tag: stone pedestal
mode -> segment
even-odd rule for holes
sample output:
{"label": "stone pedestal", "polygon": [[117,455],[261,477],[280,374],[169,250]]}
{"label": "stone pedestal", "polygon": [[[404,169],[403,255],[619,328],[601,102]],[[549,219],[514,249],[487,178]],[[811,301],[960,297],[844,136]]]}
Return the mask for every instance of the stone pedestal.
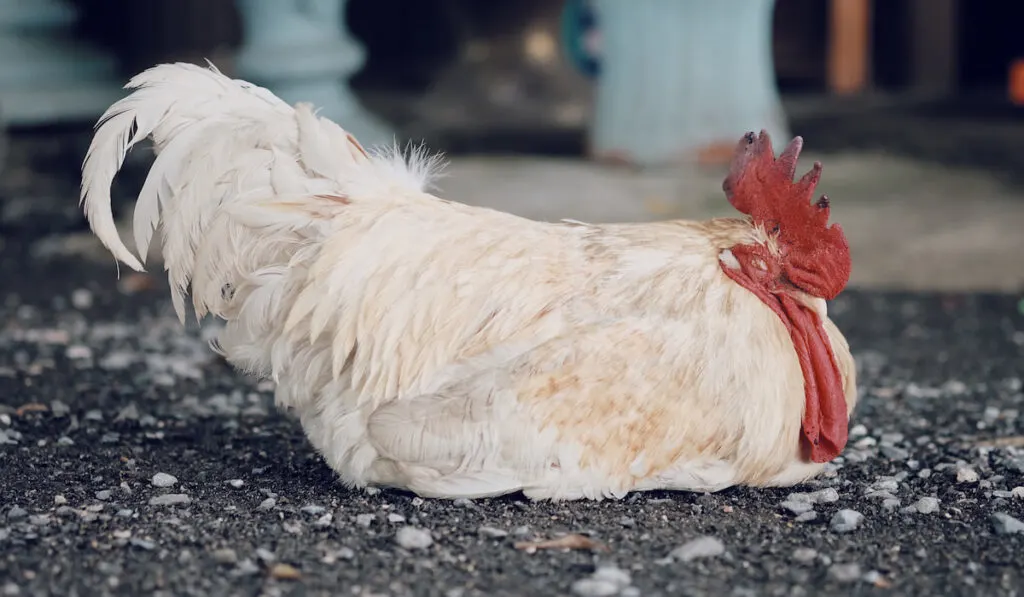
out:
{"label": "stone pedestal", "polygon": [[776,86],[771,41],[774,0],[601,0],[594,0],[601,35],[600,74],[597,80],[596,106],[590,133],[591,152],[597,158],[643,165],[655,165],[681,161],[720,161],[727,158],[743,132],[765,128],[780,147],[788,141],[789,131]]}
{"label": "stone pedestal", "polygon": [[90,121],[98,118],[109,105],[124,95],[117,78],[114,58],[73,39],[73,26],[77,16],[74,8],[68,3],[57,0],[0,0],[0,117],[6,126],[49,124],[64,121]]}
{"label": "stone pedestal", "polygon": [[394,131],[364,108],[348,87],[347,79],[364,64],[364,50],[350,34],[344,24],[344,10],[347,0],[236,0],[242,21],[244,40],[236,60],[237,76],[267,88],[289,103],[306,102],[314,104],[322,115],[334,121],[357,137],[365,145],[391,144],[395,139]]}
{"label": "stone pedestal", "polygon": [[417,104],[417,127],[478,135],[483,131],[506,131],[576,129],[585,126],[592,97],[592,83],[575,69],[563,53],[560,44],[562,5],[561,0],[518,0],[514,2],[499,2],[486,6],[475,0],[442,0],[441,4],[453,26],[460,50],[456,60],[439,74],[428,93]]}

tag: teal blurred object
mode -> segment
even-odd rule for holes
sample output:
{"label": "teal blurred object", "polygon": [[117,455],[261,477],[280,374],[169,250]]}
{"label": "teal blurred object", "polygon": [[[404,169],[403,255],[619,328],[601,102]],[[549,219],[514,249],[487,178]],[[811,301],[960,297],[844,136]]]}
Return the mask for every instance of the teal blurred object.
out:
{"label": "teal blurred object", "polygon": [[50,124],[60,122],[94,121],[106,108],[124,95],[116,70],[116,63],[113,57],[74,39],[74,29],[77,13],[70,3],[57,0],[0,0],[0,106],[5,126],[26,126]]}
{"label": "teal blurred object", "polygon": [[319,108],[319,113],[343,127],[367,146],[394,143],[395,135],[389,126],[365,109],[349,88],[347,80],[364,65],[365,52],[361,45],[352,37],[344,23],[345,6],[348,0],[236,0],[243,26],[243,44],[237,56],[237,76],[267,88],[289,103],[308,102]]}
{"label": "teal blurred object", "polygon": [[593,0],[602,34],[601,69],[597,82],[596,104],[590,134],[591,152],[595,157],[641,165],[656,165],[693,160],[703,150],[723,144],[733,145],[745,131],[767,129],[779,148],[789,139],[788,121],[782,109],[775,78],[771,43],[774,0]]}
{"label": "teal blurred object", "polygon": [[561,42],[565,53],[569,60],[580,72],[589,77],[597,77],[600,71],[600,64],[599,51],[594,41],[598,39],[600,32],[592,0],[566,0],[561,19]]}

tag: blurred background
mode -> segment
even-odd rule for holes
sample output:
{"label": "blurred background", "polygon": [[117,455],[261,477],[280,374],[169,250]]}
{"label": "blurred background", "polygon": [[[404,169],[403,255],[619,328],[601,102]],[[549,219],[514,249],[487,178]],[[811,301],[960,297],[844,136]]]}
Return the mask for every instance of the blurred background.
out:
{"label": "blurred background", "polygon": [[[32,257],[45,260],[70,254],[110,262],[88,233],[77,206],[78,169],[94,123],[132,74],[160,62],[210,60],[223,71],[268,87],[289,101],[311,101],[368,144],[419,141],[448,154],[450,165],[439,186],[446,197],[538,218],[618,221],[713,217],[732,213],[720,189],[725,161],[740,134],[765,128],[780,145],[797,133],[805,138],[804,168],[817,158],[826,165],[820,191],[828,193],[854,250],[854,286],[886,289],[1023,291],[1024,282],[1024,126],[1024,3],[946,0],[370,0],[0,0],[0,120],[6,133],[0,151],[0,243],[30,243]],[[126,216],[148,159],[139,153],[120,183],[121,211]]]}

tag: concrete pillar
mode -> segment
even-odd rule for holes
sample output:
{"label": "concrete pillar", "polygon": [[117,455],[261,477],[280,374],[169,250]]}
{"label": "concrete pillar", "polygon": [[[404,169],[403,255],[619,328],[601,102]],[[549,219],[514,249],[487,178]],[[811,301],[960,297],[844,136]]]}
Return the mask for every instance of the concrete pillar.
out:
{"label": "concrete pillar", "polygon": [[69,3],[58,0],[0,0],[0,116],[7,126],[47,124],[64,121],[91,121],[99,117],[106,108],[124,94],[117,76],[113,57],[74,39],[72,29],[77,17],[76,11]]}
{"label": "concrete pillar", "polygon": [[598,159],[642,165],[657,165],[682,161],[726,161],[743,132],[767,129],[780,148],[788,141],[789,131],[776,84],[772,48],[772,17],[775,0],[635,0],[594,0],[601,37],[600,63],[594,116],[590,132],[591,153]]}
{"label": "concrete pillar", "polygon": [[344,11],[347,0],[236,0],[243,26],[243,44],[237,56],[237,76],[267,88],[289,103],[309,102],[320,108],[320,114],[331,119],[354,135],[365,145],[391,144],[395,139],[394,132],[379,119],[364,108],[349,88],[347,81],[364,64],[364,50],[344,25]]}

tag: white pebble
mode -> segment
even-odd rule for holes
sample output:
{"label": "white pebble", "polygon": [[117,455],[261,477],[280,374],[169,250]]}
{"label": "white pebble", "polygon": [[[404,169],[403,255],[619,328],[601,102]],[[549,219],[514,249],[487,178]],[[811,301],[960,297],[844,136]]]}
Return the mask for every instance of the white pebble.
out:
{"label": "white pebble", "polygon": [[401,547],[407,549],[425,549],[433,544],[433,539],[429,530],[420,528],[407,526],[398,530],[395,537],[396,543]]}
{"label": "white pebble", "polygon": [[92,349],[86,346],[77,344],[68,346],[65,351],[65,355],[68,359],[75,360],[81,360],[92,359],[93,355]]}
{"label": "white pebble", "polygon": [[477,529],[477,533],[482,536],[488,538],[493,538],[497,539],[506,537],[508,534],[508,532],[502,529],[497,528],[488,526],[482,526]]}
{"label": "white pebble", "polygon": [[151,479],[151,484],[155,487],[164,488],[173,486],[178,482],[177,478],[172,475],[158,471]]}
{"label": "white pebble", "polygon": [[928,514],[933,513],[939,510],[940,500],[934,497],[922,497],[908,508],[922,514]]}
{"label": "white pebble", "polygon": [[725,547],[721,540],[711,536],[702,536],[674,549],[670,552],[669,557],[685,562],[691,561],[698,558],[715,557],[722,555],[725,551]]}
{"label": "white pebble", "polygon": [[73,291],[71,295],[71,302],[74,307],[81,310],[90,308],[93,303],[93,295],[89,290],[80,288]]}
{"label": "white pebble", "polygon": [[1014,487],[1011,491],[1012,496],[1017,499],[1024,499],[1024,486]]}
{"label": "white pebble", "polygon": [[814,561],[818,557],[818,552],[812,548],[801,547],[794,550],[792,554],[792,559],[795,561],[806,564]]}
{"label": "white pebble", "polygon": [[830,526],[833,531],[841,533],[848,532],[855,530],[859,527],[864,518],[862,514],[854,510],[848,509],[841,509],[834,514],[830,522]]}
{"label": "white pebble", "polygon": [[191,498],[185,494],[163,494],[165,495],[153,496],[149,501],[149,505],[154,506],[182,505],[191,503]]}
{"label": "white pebble", "polygon": [[1004,513],[996,513],[992,515],[992,524],[997,534],[1011,534],[1024,533],[1024,522]]}
{"label": "white pebble", "polygon": [[834,580],[843,583],[850,583],[858,581],[861,576],[861,569],[859,565],[855,563],[848,563],[844,564],[834,564],[829,568],[828,573]]}
{"label": "white pebble", "polygon": [[407,520],[403,515],[396,513],[388,513],[387,518],[388,522],[393,523],[403,523]]}
{"label": "white pebble", "polygon": [[956,474],[957,483],[975,483],[979,481],[979,474],[973,469],[967,466],[957,467]]}
{"label": "white pebble", "polygon": [[225,483],[234,488],[238,489],[243,487],[246,483],[241,479],[232,479],[227,481]]}
{"label": "white pebble", "polygon": [[631,575],[626,571],[614,566],[600,566],[590,577],[578,580],[572,584],[573,593],[586,597],[607,597],[620,594],[631,585]]}
{"label": "white pebble", "polygon": [[781,503],[780,506],[796,515],[801,515],[813,510],[813,504],[808,501],[800,501],[788,500]]}

